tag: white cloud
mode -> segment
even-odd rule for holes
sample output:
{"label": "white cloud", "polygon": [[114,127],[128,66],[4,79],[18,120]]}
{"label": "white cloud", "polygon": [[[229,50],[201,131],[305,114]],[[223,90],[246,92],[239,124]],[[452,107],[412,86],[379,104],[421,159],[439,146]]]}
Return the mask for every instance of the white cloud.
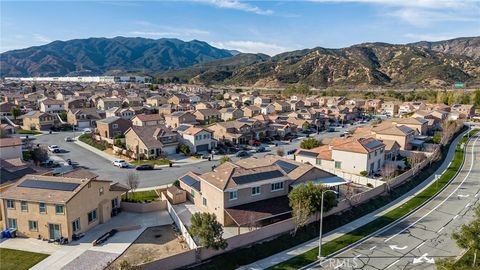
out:
{"label": "white cloud", "polygon": [[254,13],[260,15],[270,15],[274,13],[272,10],[266,9],[261,9],[260,7],[252,5],[251,4],[242,2],[238,0],[196,0],[197,2],[209,4],[220,8],[231,9],[239,10],[247,12]]}
{"label": "white cloud", "polygon": [[256,41],[225,41],[223,42],[212,42],[211,44],[216,47],[224,49],[237,50],[241,52],[248,53],[262,53],[267,54],[272,56],[289,50],[288,48],[275,44]]}
{"label": "white cloud", "polygon": [[476,0],[394,0],[310,0],[314,2],[325,3],[351,3],[368,4],[386,7],[388,12],[382,11],[385,15],[399,19],[415,26],[422,27],[429,26],[434,23],[438,22],[453,21],[473,21],[478,20],[478,15],[480,11],[480,2]]}
{"label": "white cloud", "polygon": [[45,36],[41,34],[34,34],[33,37],[35,41],[43,43],[50,43],[52,40],[46,36]]}

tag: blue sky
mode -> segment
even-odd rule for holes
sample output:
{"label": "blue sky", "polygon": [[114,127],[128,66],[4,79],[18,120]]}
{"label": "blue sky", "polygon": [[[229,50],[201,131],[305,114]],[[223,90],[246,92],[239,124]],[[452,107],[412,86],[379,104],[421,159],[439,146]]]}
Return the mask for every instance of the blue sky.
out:
{"label": "blue sky", "polygon": [[184,40],[196,39],[206,41],[217,47],[239,50],[245,52],[260,52],[272,55],[286,51],[319,46],[333,48],[344,47],[359,43],[375,41],[393,43],[405,43],[423,40],[435,41],[463,36],[480,36],[480,0],[322,0],[300,1],[253,1],[231,0],[157,1],[113,1],[109,0],[99,1],[92,0],[80,1],[46,1],[0,0],[0,52],[44,44],[56,40],[95,37],[136,36],[158,39],[163,37],[178,38]]}

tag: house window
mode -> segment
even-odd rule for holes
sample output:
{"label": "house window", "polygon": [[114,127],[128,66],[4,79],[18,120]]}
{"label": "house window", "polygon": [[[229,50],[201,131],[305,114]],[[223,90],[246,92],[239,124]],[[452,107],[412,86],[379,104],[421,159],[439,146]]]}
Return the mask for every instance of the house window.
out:
{"label": "house window", "polygon": [[229,194],[229,200],[235,200],[239,197],[238,196],[236,189],[235,191],[230,191]]}
{"label": "house window", "polygon": [[271,190],[274,191],[283,190],[284,186],[283,188],[283,182],[278,182],[276,183],[272,183],[271,186]]}
{"label": "house window", "polygon": [[335,161],[335,168],[340,169],[341,169],[341,162],[339,161]]}
{"label": "house window", "polygon": [[102,187],[100,188],[99,189],[99,194],[100,196],[104,194],[104,188]]}
{"label": "house window", "polygon": [[7,221],[8,228],[17,228],[17,220],[12,218],[8,218]]}
{"label": "house window", "polygon": [[15,201],[13,200],[7,200],[7,209],[15,209]]}
{"label": "house window", "polygon": [[321,165],[321,159],[316,159],[316,165]]}
{"label": "house window", "polygon": [[28,206],[27,201],[21,201],[21,211],[27,212],[28,210]]}
{"label": "house window", "polygon": [[195,198],[195,190],[193,189],[191,189],[191,197],[194,198]]}
{"label": "house window", "polygon": [[39,203],[39,212],[42,213],[46,213],[46,207],[45,203]]}
{"label": "house window", "polygon": [[258,195],[261,193],[260,188],[260,186],[255,186],[257,187],[252,187],[251,191],[251,195],[253,196]]}
{"label": "house window", "polygon": [[36,221],[29,220],[28,222],[29,226],[29,230],[32,231],[38,231],[38,222]]}
{"label": "house window", "polygon": [[370,166],[370,171],[373,172],[374,170],[374,163],[371,163]]}
{"label": "house window", "polygon": [[92,223],[92,222],[96,221],[97,217],[97,209],[92,210],[94,211],[89,212],[87,216],[88,216],[88,223]]}
{"label": "house window", "polygon": [[80,230],[80,219],[78,218],[72,222],[72,226],[73,232],[76,232]]}
{"label": "house window", "polygon": [[203,205],[206,206],[207,206],[207,198],[203,197]]}
{"label": "house window", "polygon": [[113,124],[112,127],[113,129],[117,129],[118,128],[118,124]]}
{"label": "house window", "polygon": [[375,158],[377,155],[377,150],[375,150]]}
{"label": "house window", "polygon": [[56,214],[64,214],[64,206],[62,205],[55,205],[55,208]]}

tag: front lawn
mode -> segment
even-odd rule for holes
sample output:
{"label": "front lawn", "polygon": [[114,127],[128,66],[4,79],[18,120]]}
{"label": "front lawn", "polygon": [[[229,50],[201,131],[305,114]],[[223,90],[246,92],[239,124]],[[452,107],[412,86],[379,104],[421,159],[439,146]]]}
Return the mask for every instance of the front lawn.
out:
{"label": "front lawn", "polygon": [[133,165],[151,164],[154,165],[168,165],[171,161],[167,159],[156,159],[152,160],[135,160],[131,162],[129,162]]}
{"label": "front lawn", "polygon": [[147,191],[129,192],[128,195],[128,200],[125,194],[121,196],[123,201],[132,202],[138,202],[136,203],[143,202],[149,202],[154,200],[158,198],[159,197],[155,191],[153,190],[149,190]]}
{"label": "front lawn", "polygon": [[19,129],[21,130],[17,130],[16,133],[19,134],[33,135],[42,134],[42,132],[31,130],[27,130]]}
{"label": "front lawn", "polygon": [[0,270],[9,270],[14,269],[18,270],[29,269],[44,259],[49,256],[48,254],[36,253],[17,250],[12,249],[0,248]]}

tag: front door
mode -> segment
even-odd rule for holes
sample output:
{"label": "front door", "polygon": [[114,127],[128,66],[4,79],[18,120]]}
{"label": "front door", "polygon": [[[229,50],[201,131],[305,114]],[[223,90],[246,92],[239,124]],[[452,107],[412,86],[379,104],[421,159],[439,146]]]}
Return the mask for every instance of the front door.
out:
{"label": "front door", "polygon": [[59,239],[61,236],[60,225],[58,224],[49,224],[49,239]]}

